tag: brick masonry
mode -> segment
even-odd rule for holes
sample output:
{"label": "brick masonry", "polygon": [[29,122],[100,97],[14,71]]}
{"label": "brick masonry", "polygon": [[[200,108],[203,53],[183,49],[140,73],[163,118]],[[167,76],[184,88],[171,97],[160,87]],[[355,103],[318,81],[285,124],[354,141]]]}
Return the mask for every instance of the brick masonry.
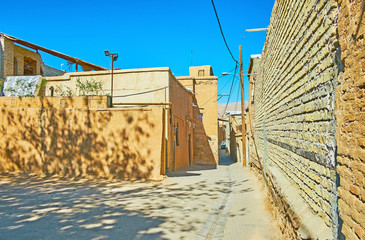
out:
{"label": "brick masonry", "polygon": [[[314,216],[318,216],[332,231],[332,235],[328,238],[337,238],[338,220],[337,206],[336,141],[335,100],[336,96],[337,78],[342,68],[340,60],[340,48],[337,35],[337,28],[339,13],[337,1],[287,1],[281,0],[275,2],[265,45],[256,78],[254,92],[254,110],[251,114],[254,123],[253,130],[256,150],[265,174],[269,178],[274,178],[269,169],[277,169],[289,181],[294,185],[300,197],[310,208]],[[285,229],[290,237],[299,236],[297,231],[300,225],[297,221],[305,221],[301,219],[294,221],[289,217],[285,217],[281,224],[290,226]],[[275,188],[272,192],[274,200],[280,198],[280,193]],[[284,211],[288,216],[292,215],[287,206]],[[281,210],[283,203],[277,207]],[[317,236],[306,235],[312,238]]]}
{"label": "brick masonry", "polygon": [[340,185],[338,189],[339,199],[339,210],[340,216],[343,221],[341,231],[347,239],[365,239],[365,167],[365,99],[364,95],[365,83],[365,18],[364,14],[365,2],[360,0],[352,1],[347,1],[339,0],[339,7],[340,11],[339,18],[338,31],[341,50],[341,59],[344,65],[344,71],[339,75],[338,84],[336,91],[336,101],[335,114],[337,123],[336,128],[337,152],[337,171],[340,177]]}

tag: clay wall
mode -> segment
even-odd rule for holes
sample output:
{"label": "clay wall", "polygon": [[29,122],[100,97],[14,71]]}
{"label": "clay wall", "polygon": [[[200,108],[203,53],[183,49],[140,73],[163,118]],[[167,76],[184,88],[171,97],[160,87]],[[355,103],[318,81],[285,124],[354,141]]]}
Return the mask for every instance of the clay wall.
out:
{"label": "clay wall", "polygon": [[162,146],[163,130],[163,107],[116,109],[107,108],[107,97],[26,97],[22,98],[12,97],[1,97],[0,102],[0,131],[1,135],[0,142],[0,172],[21,172],[74,177],[91,177],[137,179],[161,179],[161,160],[164,154]]}

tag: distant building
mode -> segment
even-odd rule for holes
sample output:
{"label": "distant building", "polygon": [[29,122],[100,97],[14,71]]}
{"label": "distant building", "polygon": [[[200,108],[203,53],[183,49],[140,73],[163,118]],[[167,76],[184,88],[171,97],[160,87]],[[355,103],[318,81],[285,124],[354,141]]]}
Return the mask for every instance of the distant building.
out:
{"label": "distant building", "polygon": [[218,154],[218,124],[217,117],[218,119],[217,106],[217,77],[213,75],[213,71],[211,66],[201,66],[197,67],[189,67],[190,76],[176,78],[186,87],[191,88],[195,94],[194,103],[194,115],[196,118],[196,127],[194,131],[194,160],[196,163],[209,164],[218,164],[219,157]]}
{"label": "distant building", "polygon": [[31,43],[0,32],[0,78],[4,79],[8,76],[24,76],[31,75],[54,76],[64,75],[64,71],[45,65],[39,52],[41,51],[63,59],[71,63],[76,65],[76,72],[79,65],[86,71],[95,70],[105,70],[105,68],[84,61],[49,49]]}

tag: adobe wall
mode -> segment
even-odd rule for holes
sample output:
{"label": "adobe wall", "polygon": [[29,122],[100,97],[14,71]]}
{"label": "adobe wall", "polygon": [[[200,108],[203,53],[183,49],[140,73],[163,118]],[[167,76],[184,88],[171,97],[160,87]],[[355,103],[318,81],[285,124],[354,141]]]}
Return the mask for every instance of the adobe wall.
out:
{"label": "adobe wall", "polygon": [[229,142],[230,148],[229,146],[229,151],[231,159],[237,162],[242,162],[242,116],[240,115],[229,115],[229,119],[230,129],[229,138],[230,138]]}
{"label": "adobe wall", "polygon": [[193,162],[194,148],[194,128],[195,122],[193,112],[193,94],[184,87],[182,85],[172,74],[170,74],[169,81],[169,97],[170,101],[173,105],[172,127],[176,128],[176,132],[174,131],[172,132],[171,141],[170,140],[171,146],[170,148],[172,152],[169,160],[168,169],[176,170],[190,166]]}
{"label": "adobe wall", "polygon": [[0,172],[21,172],[74,177],[91,177],[137,179],[161,179],[161,160],[164,153],[162,149],[163,125],[163,108],[159,107],[144,108],[112,109],[107,108],[107,97],[101,97],[26,97],[22,98],[14,97],[0,97]]}
{"label": "adobe wall", "polygon": [[338,221],[337,206],[336,150],[335,129],[336,125],[334,113],[337,79],[341,66],[339,59],[340,50],[337,37],[338,6],[336,1],[287,1],[281,0],[275,2],[259,69],[257,73],[254,91],[254,112],[253,116],[255,145],[269,189],[271,200],[276,206],[275,211],[282,231],[290,238],[311,238],[328,239],[337,238]]}
{"label": "adobe wall", "polygon": [[340,185],[338,189],[339,199],[339,212],[343,223],[341,231],[347,239],[365,239],[365,131],[365,96],[364,92],[365,86],[365,18],[364,14],[365,6],[365,1],[347,1],[339,0],[339,7],[340,11],[338,25],[339,42],[341,47],[341,59],[344,65],[343,71],[338,78],[338,85],[336,89],[336,109],[335,114],[336,118],[337,162],[338,162],[337,171],[340,177]]}
{"label": "adobe wall", "polygon": [[[147,68],[145,69],[138,69],[116,70],[113,71],[113,103],[144,103],[169,102],[169,93],[168,95],[170,68]],[[102,83],[103,95],[110,94],[111,88],[111,70],[99,71],[75,72],[67,73],[61,76],[47,77],[46,97],[51,95],[50,86],[55,88],[54,96],[60,96],[60,92],[56,91],[59,86],[64,90],[68,87],[72,91],[75,96],[79,95],[78,89],[76,87],[76,80],[79,79],[83,82],[93,80],[98,81]]]}
{"label": "adobe wall", "polygon": [[[168,153],[164,158],[164,167],[172,171],[188,166],[192,161],[192,157],[189,158],[189,146],[190,144],[190,155],[193,155],[193,129],[194,121],[192,101],[193,94],[189,91],[174,77],[169,68],[157,68],[135,69],[115,70],[113,74],[113,104],[120,103],[139,103],[148,105],[148,103],[172,103],[172,118],[170,119],[170,111],[166,112],[165,121],[165,149]],[[47,77],[46,96],[51,96],[50,88],[52,87],[56,90],[58,86],[64,89],[68,88],[72,90],[73,94],[78,95],[79,93],[76,84],[77,79],[83,82],[93,80],[98,81],[102,83],[103,94],[109,94],[111,87],[111,71],[91,71],[87,72],[79,72],[67,73],[62,76],[51,77]],[[174,130],[177,123],[179,127],[178,131],[179,145],[175,144],[176,136]],[[59,96],[60,92],[55,91],[53,96]],[[189,144],[189,133],[191,139]]]}
{"label": "adobe wall", "polygon": [[217,82],[218,78],[213,75],[211,66],[189,67],[190,76],[186,77],[177,77],[177,80],[181,82],[184,86],[193,90],[195,94],[194,106],[194,117],[195,121],[194,138],[194,162],[200,164],[218,164],[219,157],[218,154],[218,115],[217,92]]}

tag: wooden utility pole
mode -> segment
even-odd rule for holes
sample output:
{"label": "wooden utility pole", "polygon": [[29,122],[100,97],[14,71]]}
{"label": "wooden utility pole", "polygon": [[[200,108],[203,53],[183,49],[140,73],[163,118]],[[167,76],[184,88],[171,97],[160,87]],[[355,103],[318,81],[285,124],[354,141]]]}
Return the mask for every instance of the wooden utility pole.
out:
{"label": "wooden utility pole", "polygon": [[241,97],[241,106],[242,124],[242,161],[243,167],[246,167],[246,126],[244,106],[244,98],[243,79],[243,71],[242,52],[242,47],[240,44],[239,48],[240,72],[240,79]]}

